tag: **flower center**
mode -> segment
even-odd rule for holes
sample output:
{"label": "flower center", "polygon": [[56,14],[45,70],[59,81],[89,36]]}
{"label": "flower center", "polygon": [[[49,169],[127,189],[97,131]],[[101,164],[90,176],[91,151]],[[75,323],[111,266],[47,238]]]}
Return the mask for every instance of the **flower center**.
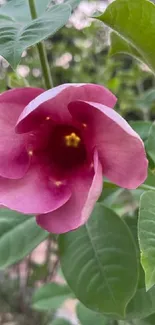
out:
{"label": "flower center", "polygon": [[65,126],[61,125],[63,126],[56,126],[54,130],[53,131],[50,142],[50,148],[49,148],[52,161],[54,162],[56,166],[64,170],[72,169],[86,162],[87,158],[87,155],[85,145],[79,130],[71,126]]}
{"label": "flower center", "polygon": [[75,133],[73,132],[69,135],[64,136],[65,140],[65,142],[66,146],[71,147],[77,148],[78,147],[81,140],[80,137]]}

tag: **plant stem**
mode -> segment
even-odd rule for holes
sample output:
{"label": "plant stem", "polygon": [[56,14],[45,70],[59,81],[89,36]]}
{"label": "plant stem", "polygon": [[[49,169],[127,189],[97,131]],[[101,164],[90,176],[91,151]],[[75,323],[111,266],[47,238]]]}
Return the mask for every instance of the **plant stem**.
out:
{"label": "plant stem", "polygon": [[155,191],[155,187],[145,184],[141,184],[143,185],[140,185],[138,189],[150,190]]}
{"label": "plant stem", "polygon": [[[44,79],[46,89],[49,89],[53,87],[53,84],[52,79],[48,62],[47,55],[44,43],[42,42],[41,42],[37,44],[37,46],[40,62]],[[28,0],[29,4],[29,7],[32,19],[36,19],[37,17],[37,13],[36,9],[35,2],[34,0]]]}

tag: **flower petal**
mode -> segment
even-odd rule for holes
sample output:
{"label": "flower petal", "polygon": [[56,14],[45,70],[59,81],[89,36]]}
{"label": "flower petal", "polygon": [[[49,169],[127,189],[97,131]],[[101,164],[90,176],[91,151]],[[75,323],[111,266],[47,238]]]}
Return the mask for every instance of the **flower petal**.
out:
{"label": "flower petal", "polygon": [[36,217],[37,223],[43,228],[50,232],[57,233],[64,233],[75,229],[79,227],[85,223],[89,217],[92,211],[95,204],[101,193],[103,180],[102,175],[102,168],[100,163],[98,159],[98,155],[95,150],[94,159],[94,168],[90,167],[86,170],[82,170],[78,173],[72,177],[70,185],[71,187],[72,195],[69,201],[64,205],[60,208],[50,213],[43,215],[43,214]]}
{"label": "flower petal", "polygon": [[44,91],[42,89],[32,88],[21,88],[12,90],[5,92],[0,95],[0,175],[4,177],[17,179],[22,177],[26,172],[29,166],[30,158],[25,147],[25,135],[19,135],[15,133],[15,126],[18,118],[25,106],[34,98]]}
{"label": "flower petal", "polygon": [[58,208],[67,202],[71,195],[71,193],[68,187],[65,182],[61,183],[56,180],[47,166],[42,165],[38,164],[33,164],[30,168],[25,176],[21,179],[17,180],[13,180],[4,178],[0,178],[0,205],[2,205],[13,210],[16,210],[22,213],[28,214],[32,214],[45,213],[52,211]]}
{"label": "flower petal", "polygon": [[113,110],[101,104],[79,101],[69,103],[69,110],[73,117],[79,121],[79,122],[87,124],[87,128],[85,128],[85,135],[88,147],[92,148],[96,147],[99,154],[99,160],[102,162],[103,174],[113,182],[122,187],[130,189],[135,189],[142,183],[143,183],[147,176],[147,171],[148,161],[147,161],[143,143],[139,136],[119,114]]}
{"label": "flower petal", "polygon": [[47,117],[59,123],[71,123],[71,117],[67,109],[67,105],[72,101],[81,99],[79,100],[95,101],[101,103],[110,107],[114,106],[116,102],[116,97],[107,89],[102,86],[93,84],[63,84],[47,91],[42,94],[33,100],[24,110],[20,116],[16,128],[17,132],[22,133],[27,132],[32,130],[42,123]]}

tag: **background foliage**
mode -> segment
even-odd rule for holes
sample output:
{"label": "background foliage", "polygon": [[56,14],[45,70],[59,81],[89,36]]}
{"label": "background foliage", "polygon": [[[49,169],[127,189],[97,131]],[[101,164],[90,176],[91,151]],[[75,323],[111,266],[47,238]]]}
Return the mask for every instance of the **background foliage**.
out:
{"label": "background foliage", "polygon": [[[145,57],[147,39],[149,38],[150,28],[154,29],[154,22],[147,30],[145,42],[139,43],[139,47],[135,49],[134,44],[137,40],[138,30],[132,43],[127,43],[113,32],[111,39],[112,46],[110,52],[117,56],[109,56],[109,26],[125,37],[131,32],[130,39],[133,34],[133,30],[121,29],[121,18],[115,24],[110,19],[107,11],[97,20],[87,18],[83,11],[87,11],[89,16],[101,6],[99,2],[89,1],[81,4],[65,27],[49,38],[45,43],[51,71],[55,85],[70,82],[88,82],[102,84],[109,88],[118,98],[116,110],[131,123],[132,127],[139,133],[145,144],[149,160],[149,172],[148,179],[139,189],[132,191],[127,191],[105,181],[103,192],[88,224],[77,231],[76,236],[77,241],[74,242],[75,232],[59,237],[59,250],[56,237],[48,234],[36,226],[33,217],[20,216],[16,213],[5,210],[0,210],[0,324],[10,323],[16,325],[36,324],[41,325],[113,325],[126,325],[130,324],[139,325],[155,324],[155,281],[154,270],[155,252],[154,243],[155,233],[154,229],[155,197],[154,191],[155,187],[155,127],[153,123],[155,116],[155,78],[146,63],[154,69],[154,56]],[[0,92],[16,87],[31,86],[44,87],[43,79],[38,55],[35,46],[24,50],[21,61],[15,72],[1,56],[0,59]],[[118,282],[116,287],[107,285],[103,268],[107,267],[108,281],[117,274],[118,269],[110,269],[114,260],[119,262]],[[85,295],[86,282],[97,275],[96,260],[100,267],[100,276],[89,289],[89,299]],[[135,0],[134,5],[132,0],[127,0],[132,12],[138,6],[143,4],[146,0]],[[149,42],[149,48],[154,49],[154,40],[153,35]],[[26,16],[25,10],[20,18],[23,24]],[[136,61],[135,56],[139,58],[142,54],[146,60]],[[114,291],[114,305],[110,305],[111,296]],[[107,238],[108,229],[115,235]],[[141,265],[140,260],[139,242],[142,250]],[[4,55],[1,49],[4,42],[0,41],[0,54]],[[133,22],[137,24],[136,17],[130,24],[134,30]],[[107,254],[110,261],[108,265],[104,254]],[[116,0],[117,6],[124,1]],[[154,12],[149,8],[151,14],[155,16],[155,7]],[[139,241],[138,243],[137,228],[139,229]],[[130,57],[121,53],[131,53]],[[60,267],[59,255],[61,261],[62,271]],[[124,16],[123,6],[122,11],[121,17]],[[96,251],[91,243],[95,243]],[[41,243],[37,250],[32,251]],[[108,0],[103,3],[108,6]],[[95,296],[96,306],[93,304]],[[38,6],[42,12],[43,8]],[[19,18],[17,10],[16,17]],[[144,274],[144,269],[146,274],[146,280]],[[67,285],[64,275],[69,285]],[[137,225],[138,213],[139,220]]]}

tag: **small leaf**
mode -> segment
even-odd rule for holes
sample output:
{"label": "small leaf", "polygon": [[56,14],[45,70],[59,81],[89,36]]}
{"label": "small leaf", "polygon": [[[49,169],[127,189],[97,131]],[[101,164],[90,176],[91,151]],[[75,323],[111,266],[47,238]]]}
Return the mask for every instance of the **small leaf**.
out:
{"label": "small leaf", "polygon": [[141,254],[141,262],[145,272],[145,277],[146,287],[148,291],[155,283],[155,191],[148,191],[142,195],[140,203],[139,222],[138,232]]}
{"label": "small leaf", "polygon": [[111,32],[110,37],[111,43],[110,52],[109,50],[109,55],[112,56],[118,54],[125,54],[130,55],[136,58],[137,59],[142,61],[142,58],[139,52],[130,44],[125,40],[119,36],[119,35],[114,32]]}
{"label": "small leaf", "polygon": [[100,20],[110,27],[128,42],[132,47],[136,49],[145,63],[155,72],[155,58],[154,54],[155,34],[155,5],[151,2],[147,0],[116,0],[109,5],[103,14],[98,17],[99,21]]}
{"label": "small leaf", "polygon": [[137,260],[136,248],[132,237],[125,223],[111,210],[105,207],[101,204],[97,204],[91,217],[86,225],[75,231],[68,233],[59,236],[60,257],[62,269],[65,277],[76,296],[86,307],[98,312],[110,314],[116,314],[120,316],[124,316],[126,307],[128,303],[135,293],[138,279]]}
{"label": "small leaf", "polygon": [[107,321],[106,317],[101,314],[95,312],[87,308],[83,305],[80,303],[78,303],[77,308],[77,315],[81,325],[108,325],[108,321]]}
{"label": "small leaf", "polygon": [[41,281],[45,279],[48,275],[48,271],[49,272],[47,263],[41,264],[37,264],[31,261],[32,272],[30,276],[29,275],[28,284],[29,286],[33,286],[36,281]]}
{"label": "small leaf", "polygon": [[59,308],[64,301],[68,298],[73,296],[72,292],[71,291],[68,286],[64,285],[61,285],[57,283],[49,283],[36,290],[33,296],[32,301],[32,307],[37,310],[48,310],[55,309]]}
{"label": "small leaf", "polygon": [[51,8],[47,11],[43,13],[40,17],[28,23],[24,23],[18,20],[15,20],[11,15],[5,16],[4,14],[0,14],[0,53],[10,64],[14,69],[18,64],[22,54],[25,49],[47,38],[57,32],[58,29],[65,25],[69,18],[71,13],[71,7],[66,4],[59,4],[61,5],[56,5]]}
{"label": "small leaf", "polygon": [[34,217],[26,216],[10,210],[4,209],[0,209],[0,269],[3,269],[11,265],[20,260],[26,256],[48,236],[47,232],[43,230],[37,225]]}
{"label": "small leaf", "polygon": [[8,76],[8,87],[11,88],[17,88],[24,87],[28,87],[29,85],[26,79],[18,76],[14,71],[12,74],[11,72]]}

